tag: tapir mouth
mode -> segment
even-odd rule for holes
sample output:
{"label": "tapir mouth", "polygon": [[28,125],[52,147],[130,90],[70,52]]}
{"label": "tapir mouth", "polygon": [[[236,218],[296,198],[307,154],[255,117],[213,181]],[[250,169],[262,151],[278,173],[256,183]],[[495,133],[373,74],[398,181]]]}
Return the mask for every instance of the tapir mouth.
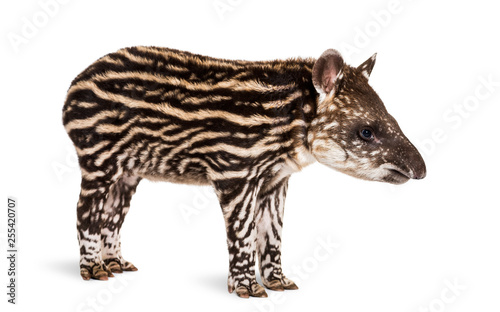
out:
{"label": "tapir mouth", "polygon": [[387,182],[395,184],[402,184],[407,182],[411,178],[406,173],[397,169],[388,169],[389,174],[384,178]]}
{"label": "tapir mouth", "polygon": [[398,167],[391,164],[387,164],[382,166],[383,170],[384,169],[387,174],[381,179],[385,182],[391,183],[394,184],[401,184],[405,183],[412,178],[410,174],[399,168]]}

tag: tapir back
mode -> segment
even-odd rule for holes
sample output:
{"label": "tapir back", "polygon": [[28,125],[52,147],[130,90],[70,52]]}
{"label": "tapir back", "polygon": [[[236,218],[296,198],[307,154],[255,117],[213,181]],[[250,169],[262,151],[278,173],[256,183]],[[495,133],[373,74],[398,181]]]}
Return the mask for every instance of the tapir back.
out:
{"label": "tapir back", "polygon": [[76,147],[83,166],[89,171],[114,168],[117,162],[125,170],[138,170],[140,175],[162,179],[199,184],[241,167],[251,165],[260,157],[269,157],[273,152],[286,153],[294,143],[289,137],[290,125],[306,100],[312,107],[314,99],[311,93],[312,85],[297,78],[310,74],[311,60],[299,60],[260,62],[232,61],[222,60],[164,48],[134,47],[117,51],[98,60],[75,79],[69,91],[64,110],[64,125]]}

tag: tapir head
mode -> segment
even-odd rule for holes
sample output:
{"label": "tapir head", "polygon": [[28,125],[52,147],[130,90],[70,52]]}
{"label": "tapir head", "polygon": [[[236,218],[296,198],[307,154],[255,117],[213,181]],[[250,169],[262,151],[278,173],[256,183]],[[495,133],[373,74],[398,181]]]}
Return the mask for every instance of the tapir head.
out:
{"label": "tapir head", "polygon": [[308,131],[308,142],[312,153],[319,162],[339,171],[361,179],[401,184],[406,182],[410,179],[423,179],[426,174],[426,166],[419,152],[403,133],[397,122],[387,111],[383,103],[377,94],[368,83],[368,79],[374,66],[376,54],[357,67],[353,67],[345,64],[342,57],[338,51],[330,49],[324,52],[314,65],[312,72],[313,83],[318,95],[317,111]]}

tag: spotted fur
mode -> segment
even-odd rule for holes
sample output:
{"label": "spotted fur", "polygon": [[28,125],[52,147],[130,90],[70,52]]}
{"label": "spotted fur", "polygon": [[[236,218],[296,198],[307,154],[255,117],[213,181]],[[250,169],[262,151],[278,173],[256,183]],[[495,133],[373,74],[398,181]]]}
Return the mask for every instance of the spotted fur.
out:
{"label": "spotted fur", "polygon": [[[242,297],[267,295],[255,278],[255,265],[257,261],[264,286],[274,290],[297,289],[296,285],[283,275],[281,265],[281,235],[284,205],[289,176],[317,160],[330,167],[360,178],[396,183],[406,182],[410,178],[424,178],[425,166],[420,156],[385,109],[381,101],[367,82],[375,61],[375,55],[357,68],[345,65],[339,53],[329,49],[318,59],[295,59],[255,62],[216,59],[171,49],[150,47],[131,47],[102,57],[80,74],[71,84],[63,110],[63,123],[77,151],[82,175],[81,192],[77,207],[77,227],[80,246],[80,271],[83,278],[107,279],[112,273],[137,269],[122,257],[120,249],[120,228],[129,209],[131,198],[142,178],[171,182],[213,186],[220,202],[226,226],[229,261],[228,289]],[[367,128],[374,132],[370,140],[360,137],[359,130]]]}

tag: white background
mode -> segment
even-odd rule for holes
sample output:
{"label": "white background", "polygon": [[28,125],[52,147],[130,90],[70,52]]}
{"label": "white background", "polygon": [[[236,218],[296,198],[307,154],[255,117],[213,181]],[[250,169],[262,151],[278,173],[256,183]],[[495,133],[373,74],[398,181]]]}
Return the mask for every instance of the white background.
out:
{"label": "white background", "polygon": [[[500,307],[500,218],[498,193],[500,64],[498,8],[487,0],[461,1],[400,0],[354,1],[246,1],[242,0],[172,1],[70,1],[45,9],[42,4],[50,0],[3,1],[0,8],[1,34],[1,150],[0,227],[2,251],[0,265],[1,305],[11,311],[202,311],[400,311],[498,311]],[[72,145],[61,124],[61,110],[70,81],[96,58],[125,46],[151,45],[170,47],[216,57],[260,60],[298,56],[317,57],[327,48],[338,48],[350,64],[357,65],[378,51],[377,63],[369,80],[409,138],[419,147],[427,164],[428,178],[398,186],[355,180],[315,163],[291,178],[287,201],[283,248],[283,265],[301,289],[282,293],[268,291],[269,299],[240,299],[226,292],[228,262],[223,218],[213,194],[206,188],[143,181],[139,186],[123,229],[123,255],[140,269],[136,273],[128,273],[107,282],[80,280],[78,264],[79,251],[76,236],[76,204],[79,192],[80,175]],[[18,306],[7,305],[6,222],[6,198],[10,195],[19,199]],[[320,242],[334,241],[335,247],[327,251]],[[230,10],[219,13],[214,4],[230,6]],[[26,34],[33,19],[39,25]],[[488,90],[481,81],[494,81]]]}

